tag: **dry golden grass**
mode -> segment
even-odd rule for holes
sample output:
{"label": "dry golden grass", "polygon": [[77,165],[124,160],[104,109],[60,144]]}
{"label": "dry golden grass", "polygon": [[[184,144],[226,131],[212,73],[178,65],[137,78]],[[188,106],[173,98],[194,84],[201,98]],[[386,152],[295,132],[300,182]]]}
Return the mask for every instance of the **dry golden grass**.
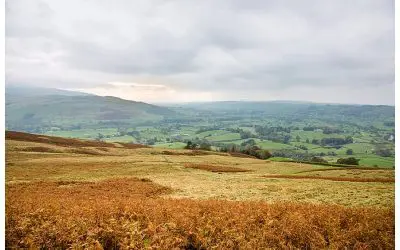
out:
{"label": "dry golden grass", "polygon": [[26,147],[19,149],[20,151],[29,152],[38,152],[55,153],[61,153],[64,151],[54,149],[49,147],[39,146],[35,146],[31,147]]}
{"label": "dry golden grass", "polygon": [[57,153],[73,153],[77,154],[96,155],[104,155],[105,149],[104,151],[103,148],[98,149],[98,148],[95,149],[102,151],[100,152],[91,149],[83,148],[69,148],[61,150],[59,149],[55,149],[50,147],[38,146],[34,146],[32,147],[24,147],[19,149],[20,151],[27,152],[34,152]]}
{"label": "dry golden grass", "polygon": [[[394,182],[331,182],[317,177],[336,178],[394,178],[394,171],[351,169],[342,170],[324,166],[313,166],[308,164],[282,163],[218,154],[180,150],[167,151],[153,148],[129,148],[122,145],[103,146],[94,141],[89,147],[86,141],[73,143],[68,139],[61,138],[37,139],[42,136],[24,134],[22,138],[6,139],[6,248],[86,248],[109,249],[114,248],[215,249],[313,248],[346,249],[392,249],[394,245]],[[292,175],[306,174],[314,179],[279,179],[261,177],[265,175]],[[219,174],[214,172],[234,171],[236,174]]]}
{"label": "dry golden grass", "polygon": [[145,180],[131,178],[110,180],[95,183],[85,182],[43,182],[23,184],[6,184],[6,248],[102,248],[106,249],[127,248],[141,249],[146,248],[177,249],[239,249],[290,248],[319,249],[323,248],[340,249],[394,249],[394,209],[370,208],[352,208],[334,205],[317,205],[291,202],[270,204],[259,202],[235,202],[211,200],[206,201],[165,199],[155,197],[171,190]]}
{"label": "dry golden grass", "polygon": [[230,152],[229,155],[234,157],[249,158],[258,159],[254,156],[250,155],[237,152]]}
{"label": "dry golden grass", "polygon": [[[172,198],[215,199],[276,202],[281,201],[309,202],[323,204],[339,204],[349,206],[371,206],[394,207],[394,183],[362,182],[332,182],[323,180],[307,179],[300,180],[263,178],[262,175],[281,174],[301,174],[323,176],[359,178],[394,178],[394,170],[380,170],[336,169],[326,166],[315,166],[308,164],[303,164],[265,161],[257,159],[232,157],[228,155],[182,155],[186,150],[169,150],[180,155],[166,155],[162,153],[166,149],[148,148],[131,149],[112,147],[106,147],[107,151],[99,150],[99,147],[63,147],[51,144],[24,141],[6,140],[6,183],[14,183],[38,181],[97,181],[112,178],[131,177],[148,178],[157,183],[175,189],[168,196]],[[221,174],[184,167],[184,163],[213,165],[246,169],[252,171],[233,174]],[[30,152],[20,151],[25,147],[47,147],[63,153]],[[74,149],[89,149],[104,155],[95,155],[79,154],[67,152]]]}
{"label": "dry golden grass", "polygon": [[[98,141],[82,140],[50,136],[40,135],[31,134],[22,132],[10,131],[5,131],[5,139],[8,140],[26,141],[51,144],[66,147],[116,147],[116,145],[112,143],[109,143]],[[136,149],[137,148],[148,148],[148,146],[138,144],[120,143],[119,144],[126,148]]]}
{"label": "dry golden grass", "polygon": [[190,168],[208,171],[213,172],[228,172],[232,173],[237,172],[249,172],[250,170],[234,167],[220,165],[204,164],[185,163],[184,165],[186,168]]}
{"label": "dry golden grass", "polygon": [[335,181],[356,182],[375,182],[390,183],[394,183],[396,179],[392,178],[354,178],[338,177],[318,176],[295,175],[265,175],[263,177],[270,178],[274,178],[295,179],[311,179],[326,180]]}

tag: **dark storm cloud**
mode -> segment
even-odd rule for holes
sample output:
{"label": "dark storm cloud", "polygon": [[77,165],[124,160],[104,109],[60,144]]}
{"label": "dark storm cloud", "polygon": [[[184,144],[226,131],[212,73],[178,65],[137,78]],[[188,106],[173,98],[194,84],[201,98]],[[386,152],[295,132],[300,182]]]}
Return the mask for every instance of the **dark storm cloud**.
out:
{"label": "dark storm cloud", "polygon": [[[394,1],[344,1],[199,1],[195,2],[179,1],[28,1],[6,1],[6,78],[9,83],[21,82],[54,87],[72,88],[83,87],[87,89],[107,86],[111,82],[121,82],[165,85],[167,90],[208,92],[206,96],[214,95],[221,99],[245,98],[250,100],[280,97],[282,92],[295,99],[318,100],[313,94],[328,89],[361,93],[347,102],[374,103],[383,100],[387,103],[394,103]],[[298,88],[310,89],[306,94],[296,95]],[[373,94],[382,96],[373,101],[369,96]]]}

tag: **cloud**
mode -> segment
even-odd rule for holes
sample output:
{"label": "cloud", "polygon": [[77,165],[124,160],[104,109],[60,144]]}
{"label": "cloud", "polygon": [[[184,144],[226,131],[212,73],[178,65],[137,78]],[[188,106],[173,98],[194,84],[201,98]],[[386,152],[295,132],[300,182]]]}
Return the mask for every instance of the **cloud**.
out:
{"label": "cloud", "polygon": [[116,82],[111,82],[107,84],[98,85],[93,87],[82,88],[66,89],[67,90],[74,90],[91,93],[102,96],[117,96],[125,99],[129,99],[137,101],[143,101],[155,103],[166,102],[189,102],[194,100],[201,101],[213,101],[216,96],[215,94],[205,91],[198,91],[182,90],[178,91],[172,88],[165,85],[157,84],[144,84],[138,83]]}
{"label": "cloud", "polygon": [[[354,1],[336,0],[318,1],[314,0],[298,1],[198,1],[194,3],[181,0],[167,1],[150,0],[136,1],[119,0],[115,1],[68,1],[48,0],[38,1],[6,0],[6,82],[16,84],[20,83],[73,89],[82,88],[92,91],[117,82],[129,84],[137,90],[134,95],[124,97],[129,99],[136,98],[145,101],[153,100],[147,87],[152,84],[166,86],[158,92],[166,92],[158,97],[163,101],[188,99],[179,93],[185,93],[195,101],[201,98],[209,100],[230,100],[234,99],[261,100],[275,99],[285,96],[296,99],[316,101],[325,90],[343,93],[335,99],[339,102],[377,103],[394,104],[393,90],[394,86],[394,0],[376,1],[372,0]],[[120,88],[119,97],[126,86],[114,85],[113,89]],[[355,89],[364,95],[347,95]],[[309,94],[301,93],[295,89],[307,89]],[[382,96],[371,98],[374,93]],[[207,93],[197,95],[187,93]]]}

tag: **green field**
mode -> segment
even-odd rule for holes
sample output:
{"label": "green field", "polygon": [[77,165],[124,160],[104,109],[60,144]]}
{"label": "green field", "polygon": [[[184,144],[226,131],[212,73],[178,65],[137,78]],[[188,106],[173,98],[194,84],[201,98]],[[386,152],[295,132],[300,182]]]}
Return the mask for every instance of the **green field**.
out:
{"label": "green field", "polygon": [[[265,150],[269,150],[275,156],[300,160],[308,160],[316,156],[335,163],[338,158],[354,157],[360,159],[360,165],[393,167],[395,163],[394,148],[395,131],[394,124],[394,106],[348,105],[334,105],[306,103],[246,102],[223,102],[179,104],[163,107],[124,100],[112,97],[84,96],[46,96],[39,98],[7,95],[6,124],[7,129],[55,136],[152,145],[156,147],[175,148],[182,148],[190,141],[199,147],[205,145],[214,150],[218,150],[230,147],[240,151],[253,144]],[[343,142],[347,137],[352,140]]]}

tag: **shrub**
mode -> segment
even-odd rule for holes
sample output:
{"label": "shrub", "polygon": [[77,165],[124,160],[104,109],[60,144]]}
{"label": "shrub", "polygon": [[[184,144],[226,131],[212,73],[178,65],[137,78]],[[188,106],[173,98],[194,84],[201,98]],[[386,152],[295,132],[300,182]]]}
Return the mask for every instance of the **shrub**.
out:
{"label": "shrub", "polygon": [[359,165],[359,163],[360,159],[357,159],[353,157],[348,157],[350,158],[339,158],[337,161],[338,164],[355,165]]}
{"label": "shrub", "polygon": [[329,162],[324,159],[320,157],[312,157],[311,160],[311,162],[326,163],[327,163]]}

